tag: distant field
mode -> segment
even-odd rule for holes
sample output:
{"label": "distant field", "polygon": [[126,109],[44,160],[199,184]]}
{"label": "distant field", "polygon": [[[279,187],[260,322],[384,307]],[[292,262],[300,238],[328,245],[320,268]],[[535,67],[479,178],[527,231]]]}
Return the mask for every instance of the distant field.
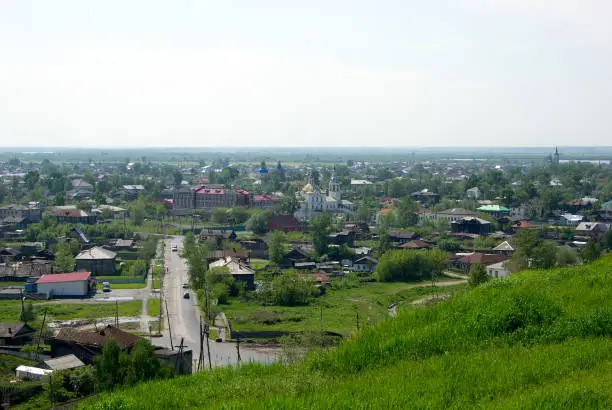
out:
{"label": "distant field", "polygon": [[[394,303],[399,303],[398,309],[411,309],[410,305],[403,303],[432,294],[434,290],[430,286],[422,287],[415,287],[416,283],[383,283],[374,282],[362,284],[360,287],[347,289],[329,289],[326,295],[317,298],[308,306],[285,307],[281,306],[263,306],[256,302],[242,302],[234,300],[228,305],[220,305],[219,308],[225,312],[234,331],[254,331],[269,330],[295,332],[321,329],[348,335],[356,330],[358,313],[361,327],[371,326],[389,318],[388,306]],[[457,293],[465,289],[467,285],[459,285],[450,287],[438,287],[438,293]]]}
{"label": "distant field", "polygon": [[[33,323],[39,323],[42,319],[43,308],[47,310],[48,314],[47,318],[50,319],[62,320],[111,317],[115,315],[116,304],[110,302],[104,303],[50,303],[46,301],[35,301],[33,304],[36,317]],[[0,301],[0,321],[4,321],[8,322],[20,320],[21,308],[21,303],[17,300],[11,300],[9,301]],[[119,316],[137,316],[141,313],[142,303],[139,299],[134,301],[122,302],[118,304],[119,312]]]}

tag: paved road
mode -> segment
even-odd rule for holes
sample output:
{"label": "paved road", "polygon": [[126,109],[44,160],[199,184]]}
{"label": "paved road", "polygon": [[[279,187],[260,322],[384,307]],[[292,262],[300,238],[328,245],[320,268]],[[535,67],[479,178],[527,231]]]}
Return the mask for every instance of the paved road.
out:
{"label": "paved road", "polygon": [[[184,259],[180,257],[180,251],[182,247],[183,236],[177,236],[165,241],[165,263],[168,268],[168,273],[164,276],[163,285],[164,299],[167,303],[173,342],[174,346],[179,346],[181,338],[185,338],[183,343],[192,349],[194,361],[198,359],[200,351],[199,340],[199,314],[200,310],[194,293],[182,288],[182,284],[188,282],[188,268]],[[236,363],[237,357],[235,345],[230,343],[217,343],[210,341],[211,362],[216,366]],[[277,356],[277,349],[250,348],[243,344],[239,347],[242,361],[252,361],[269,362],[275,360]],[[163,338],[154,339],[154,344],[169,345],[169,336],[166,328]],[[178,245],[179,252],[171,252],[172,245]],[[190,298],[186,300],[183,296],[185,292],[189,292]],[[205,362],[207,362],[206,344],[204,343]],[[165,325],[167,329],[167,320],[164,314]]]}

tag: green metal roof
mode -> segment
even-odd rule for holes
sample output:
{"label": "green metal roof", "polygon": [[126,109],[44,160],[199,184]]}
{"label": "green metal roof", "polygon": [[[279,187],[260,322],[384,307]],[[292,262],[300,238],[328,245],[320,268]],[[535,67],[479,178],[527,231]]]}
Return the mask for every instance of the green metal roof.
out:
{"label": "green metal roof", "polygon": [[487,212],[509,212],[509,209],[503,206],[497,205],[485,205],[478,208],[477,209],[478,211]]}

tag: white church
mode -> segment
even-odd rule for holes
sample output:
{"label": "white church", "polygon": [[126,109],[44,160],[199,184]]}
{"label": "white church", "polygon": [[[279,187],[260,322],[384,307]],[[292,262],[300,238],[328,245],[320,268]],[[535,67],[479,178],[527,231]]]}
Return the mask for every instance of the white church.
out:
{"label": "white church", "polygon": [[340,188],[340,183],[333,172],[329,184],[328,192],[322,192],[318,187],[314,187],[314,182],[311,174],[309,175],[308,182],[297,195],[301,195],[299,206],[294,215],[297,219],[304,220],[314,217],[318,213],[322,212],[337,213],[352,213],[354,210],[354,204],[347,200],[343,200]]}

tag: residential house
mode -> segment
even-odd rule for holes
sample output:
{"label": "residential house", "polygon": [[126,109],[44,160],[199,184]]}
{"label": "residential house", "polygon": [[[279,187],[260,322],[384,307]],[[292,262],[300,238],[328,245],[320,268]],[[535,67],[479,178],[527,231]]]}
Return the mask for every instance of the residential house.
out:
{"label": "residential house", "polygon": [[104,215],[109,215],[111,219],[118,220],[123,220],[129,217],[129,213],[128,213],[127,209],[115,206],[109,205],[100,205],[91,212],[96,214],[100,217],[104,218]]}
{"label": "residential house", "polygon": [[475,217],[465,217],[458,220],[451,221],[451,232],[456,233],[472,234],[481,235],[486,235],[490,233],[491,227],[491,222]]}
{"label": "residential house", "polygon": [[396,242],[402,244],[407,242],[413,239],[417,236],[415,232],[398,229],[390,229],[388,232],[388,237],[391,242]]}
{"label": "residential house", "polygon": [[577,215],[566,213],[565,213],[561,215],[560,219],[560,223],[564,225],[571,226],[576,226],[580,224],[580,223],[586,219],[583,215]]}
{"label": "residential house", "polygon": [[73,179],[71,182],[72,190],[77,191],[82,191],[91,193],[94,189],[93,185],[89,183],[82,179],[78,178],[79,179]]}
{"label": "residential house", "polygon": [[90,241],[84,232],[80,227],[76,226],[74,226],[73,228],[72,226],[70,233],[70,237],[76,238],[80,241],[82,245],[86,245],[90,243]]}
{"label": "residential house", "polygon": [[330,244],[337,245],[346,245],[350,246],[354,243],[355,237],[353,232],[347,231],[341,231],[343,232],[333,233],[328,235],[328,239]]}
{"label": "residential house", "polygon": [[123,185],[123,197],[125,201],[130,201],[137,200],[141,194],[145,191],[145,187],[142,185]]}
{"label": "residential house", "polygon": [[207,261],[211,262],[217,260],[227,258],[232,258],[237,259],[243,262],[247,262],[249,258],[249,252],[245,250],[228,249],[226,250],[217,250],[209,252],[206,257]]}
{"label": "residential house", "polygon": [[[94,358],[101,355],[103,346],[111,339],[115,340],[119,346],[121,350],[129,353],[136,344],[143,339],[142,337],[123,331],[113,326],[109,325],[101,330],[81,330],[73,328],[61,328],[55,337],[51,338],[50,342],[51,350],[51,356],[54,358],[72,354],[84,363],[90,365],[94,363]],[[154,356],[159,359],[167,366],[172,368],[176,374],[192,374],[192,350],[187,348],[180,351],[171,351],[161,348],[157,348],[154,352]]]}
{"label": "residential house", "polygon": [[112,246],[114,250],[116,250],[129,251],[134,249],[134,240],[128,239],[117,239],[113,241],[115,242]]}
{"label": "residential house", "polygon": [[370,233],[369,224],[361,222],[359,223],[348,224],[344,225],[343,230],[351,232],[354,234],[356,240],[361,240],[366,239],[370,237]]}
{"label": "residential house", "polygon": [[209,268],[226,267],[236,282],[244,283],[247,290],[254,290],[255,286],[254,282],[255,272],[251,267],[242,260],[231,256],[228,256],[217,260],[209,264]]}
{"label": "residential house", "polygon": [[429,191],[429,189],[424,189],[419,191],[411,193],[411,198],[414,200],[424,204],[427,203],[433,203],[437,202],[439,198],[439,194]]}
{"label": "residential house", "polygon": [[25,219],[29,222],[34,223],[40,222],[42,218],[42,210],[39,206],[35,206],[16,204],[8,204],[0,207],[0,224],[5,218],[21,219]]}
{"label": "residential house", "polygon": [[380,225],[382,222],[385,215],[388,215],[393,213],[393,209],[391,208],[384,208],[382,209],[377,211],[375,215],[375,223],[376,225]]}
{"label": "residential house", "polygon": [[378,261],[374,258],[369,256],[365,256],[359,258],[355,260],[352,267],[353,271],[357,272],[370,273],[375,271],[377,266]]}
{"label": "residential house", "polygon": [[310,260],[310,256],[307,252],[302,249],[298,247],[295,247],[288,252],[284,254],[281,263],[278,265],[283,268],[288,268],[293,267],[297,263],[305,262]]}
{"label": "residential house", "polygon": [[576,226],[575,230],[575,234],[579,236],[592,237],[596,237],[604,234],[611,228],[608,224],[600,222],[582,222]]}
{"label": "residential house", "polygon": [[507,262],[503,261],[492,264],[486,266],[486,270],[488,275],[495,278],[507,277],[511,274],[510,270],[505,266]]}
{"label": "residential house", "polygon": [[303,231],[304,227],[295,216],[291,215],[272,215],[268,218],[267,225],[270,230],[280,230],[285,232],[292,231]]}
{"label": "residential house", "polygon": [[107,249],[100,247],[95,247],[83,251],[76,256],[76,270],[85,270],[91,272],[91,274],[95,276],[100,275],[111,275],[116,273],[116,253]]}
{"label": "residential house", "polygon": [[36,329],[35,329],[26,323],[22,322],[0,322],[0,346],[22,346],[31,343],[35,337]]}
{"label": "residential house", "polygon": [[510,211],[507,207],[499,205],[484,205],[477,208],[477,211],[486,213],[490,215],[495,218],[499,218],[503,216],[507,216],[508,215]]}
{"label": "residential house", "polygon": [[419,240],[413,240],[399,246],[400,248],[405,249],[410,249],[417,250],[426,249],[430,248],[430,244],[426,242]]}
{"label": "residential house", "polygon": [[54,214],[57,223],[82,224],[95,224],[97,220],[97,216],[94,214],[91,215],[83,210],[74,208],[76,209],[68,209],[56,210]]}
{"label": "residential house", "polygon": [[508,256],[496,254],[470,253],[470,254],[463,256],[456,261],[457,265],[466,272],[470,271],[471,266],[475,264],[480,264],[486,266],[507,260]]}
{"label": "residential house", "polygon": [[215,242],[218,247],[222,245],[223,241],[228,241],[232,242],[236,240],[237,236],[235,230],[224,230],[206,229],[202,229],[199,236],[201,242]]}
{"label": "residential house", "polygon": [[510,255],[515,252],[516,248],[511,244],[507,241],[504,241],[492,249],[494,250],[493,251],[497,253],[508,255]]}
{"label": "residential house", "polygon": [[260,238],[256,238],[251,240],[244,240],[239,242],[242,247],[246,249],[249,253],[250,257],[256,258],[267,259],[268,257],[268,246],[264,240]]}

